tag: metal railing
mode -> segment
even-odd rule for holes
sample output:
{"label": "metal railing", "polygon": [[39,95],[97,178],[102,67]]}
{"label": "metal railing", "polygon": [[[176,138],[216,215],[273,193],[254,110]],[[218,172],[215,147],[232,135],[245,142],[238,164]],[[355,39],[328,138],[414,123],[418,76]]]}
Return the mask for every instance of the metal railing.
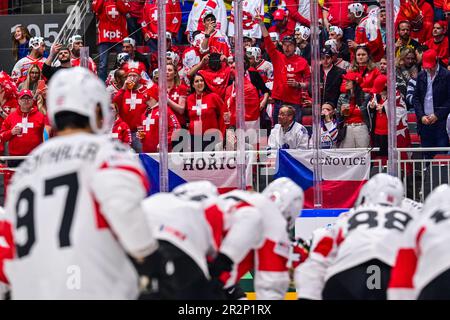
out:
{"label": "metal railing", "polygon": [[67,43],[69,38],[78,33],[81,29],[81,25],[84,20],[86,16],[90,11],[90,6],[89,1],[85,0],[78,0],[74,5],[69,15],[64,24],[61,28],[59,33],[55,40],[56,43]]}
{"label": "metal railing", "polygon": [[[403,148],[398,150],[399,155],[398,166],[398,175],[402,180],[405,190],[405,196],[417,201],[423,202],[428,194],[436,187],[442,184],[450,182],[450,148]],[[276,158],[273,153],[265,151],[245,151],[252,156],[249,157],[252,171],[252,185],[255,191],[262,191],[274,178],[276,171]],[[371,159],[371,176],[381,172],[387,172],[387,163],[381,159]],[[417,158],[425,152],[444,152],[448,154],[448,158],[434,159],[427,159]],[[15,157],[1,156],[0,161],[15,160],[21,160],[27,157]],[[0,176],[7,172],[13,172],[14,168],[0,167]],[[401,159],[400,154],[406,152],[411,155],[407,159]],[[0,198],[4,195],[0,193]],[[157,156],[159,154],[151,154]]]}

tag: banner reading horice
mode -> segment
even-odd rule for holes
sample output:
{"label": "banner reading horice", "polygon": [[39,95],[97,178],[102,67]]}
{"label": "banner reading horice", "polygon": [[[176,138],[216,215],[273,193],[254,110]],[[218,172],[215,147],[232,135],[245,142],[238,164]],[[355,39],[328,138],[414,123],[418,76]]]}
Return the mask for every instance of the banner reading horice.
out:
{"label": "banner reading horice", "polygon": [[[322,150],[320,159],[319,159],[322,169],[322,182],[323,208],[348,208],[352,207],[358,195],[360,189],[369,178],[370,174],[370,152],[366,151],[357,151],[335,149],[331,150]],[[280,150],[278,156],[276,177],[289,177],[302,187],[305,192],[305,208],[314,208],[314,194],[313,183],[314,179],[313,174],[314,159],[312,150]]]}
{"label": "banner reading horice", "polygon": [[[238,184],[238,180],[237,176],[238,172],[237,167],[238,160],[236,152],[221,152],[169,153],[169,190],[171,191],[177,186],[186,182],[205,180],[209,181],[218,187],[220,193],[224,193],[237,188]],[[151,183],[150,195],[160,191],[159,182],[159,154],[140,154],[139,156],[145,168]],[[252,185],[252,166],[253,161],[252,154],[247,154],[245,159],[246,169],[246,183],[248,190]]]}

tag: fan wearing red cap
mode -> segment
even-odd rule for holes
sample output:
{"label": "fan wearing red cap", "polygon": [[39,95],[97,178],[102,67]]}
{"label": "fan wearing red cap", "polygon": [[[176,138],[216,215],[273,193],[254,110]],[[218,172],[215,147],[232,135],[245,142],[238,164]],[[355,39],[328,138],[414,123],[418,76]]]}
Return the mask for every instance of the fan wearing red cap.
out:
{"label": "fan wearing red cap", "polygon": [[[4,120],[0,134],[0,138],[2,142],[8,142],[8,151],[10,156],[23,156],[27,155],[37,146],[43,142],[43,132],[45,125],[45,118],[43,114],[39,112],[34,104],[33,94],[29,89],[25,89],[19,92],[18,99],[19,107],[14,111]],[[11,160],[7,162],[9,167],[16,167],[21,161],[15,160]]]}
{"label": "fan wearing red cap", "polygon": [[449,61],[449,41],[447,35],[447,21],[438,21],[434,23],[434,24],[432,33],[433,37],[424,43],[429,49],[433,49],[437,53],[437,57],[443,65],[447,66]]}
{"label": "fan wearing red cap", "polygon": [[[418,74],[413,100],[413,104],[418,122],[418,132],[420,136],[422,147],[449,147],[449,141],[446,129],[447,118],[450,112],[450,72],[438,64],[437,57],[437,53],[433,50],[428,50],[423,53],[422,60],[423,71]],[[423,155],[427,158],[432,158],[437,152],[427,152]]]}

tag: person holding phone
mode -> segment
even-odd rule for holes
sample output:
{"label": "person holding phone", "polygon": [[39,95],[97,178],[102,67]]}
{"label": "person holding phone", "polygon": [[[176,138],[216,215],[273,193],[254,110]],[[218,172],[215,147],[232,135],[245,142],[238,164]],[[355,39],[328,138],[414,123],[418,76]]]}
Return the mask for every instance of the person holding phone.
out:
{"label": "person holding phone", "polygon": [[[53,75],[59,70],[64,68],[68,68],[72,67],[71,62],[70,51],[68,47],[62,44],[58,43],[53,43],[50,50],[50,54],[43,66],[42,71],[42,75],[49,81]],[[59,60],[61,66],[54,67],[52,65],[55,59]]]}

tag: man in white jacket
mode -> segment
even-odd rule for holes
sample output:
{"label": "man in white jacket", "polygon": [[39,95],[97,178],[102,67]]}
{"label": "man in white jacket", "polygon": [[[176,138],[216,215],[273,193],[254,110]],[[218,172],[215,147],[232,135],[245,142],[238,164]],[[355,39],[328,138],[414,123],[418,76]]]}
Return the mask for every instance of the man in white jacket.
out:
{"label": "man in white jacket", "polygon": [[302,125],[294,120],[295,116],[295,111],[293,107],[288,105],[283,105],[280,110],[278,120],[279,123],[274,126],[269,137],[268,146],[268,150],[287,149],[308,149],[309,145],[309,135],[307,129]]}

